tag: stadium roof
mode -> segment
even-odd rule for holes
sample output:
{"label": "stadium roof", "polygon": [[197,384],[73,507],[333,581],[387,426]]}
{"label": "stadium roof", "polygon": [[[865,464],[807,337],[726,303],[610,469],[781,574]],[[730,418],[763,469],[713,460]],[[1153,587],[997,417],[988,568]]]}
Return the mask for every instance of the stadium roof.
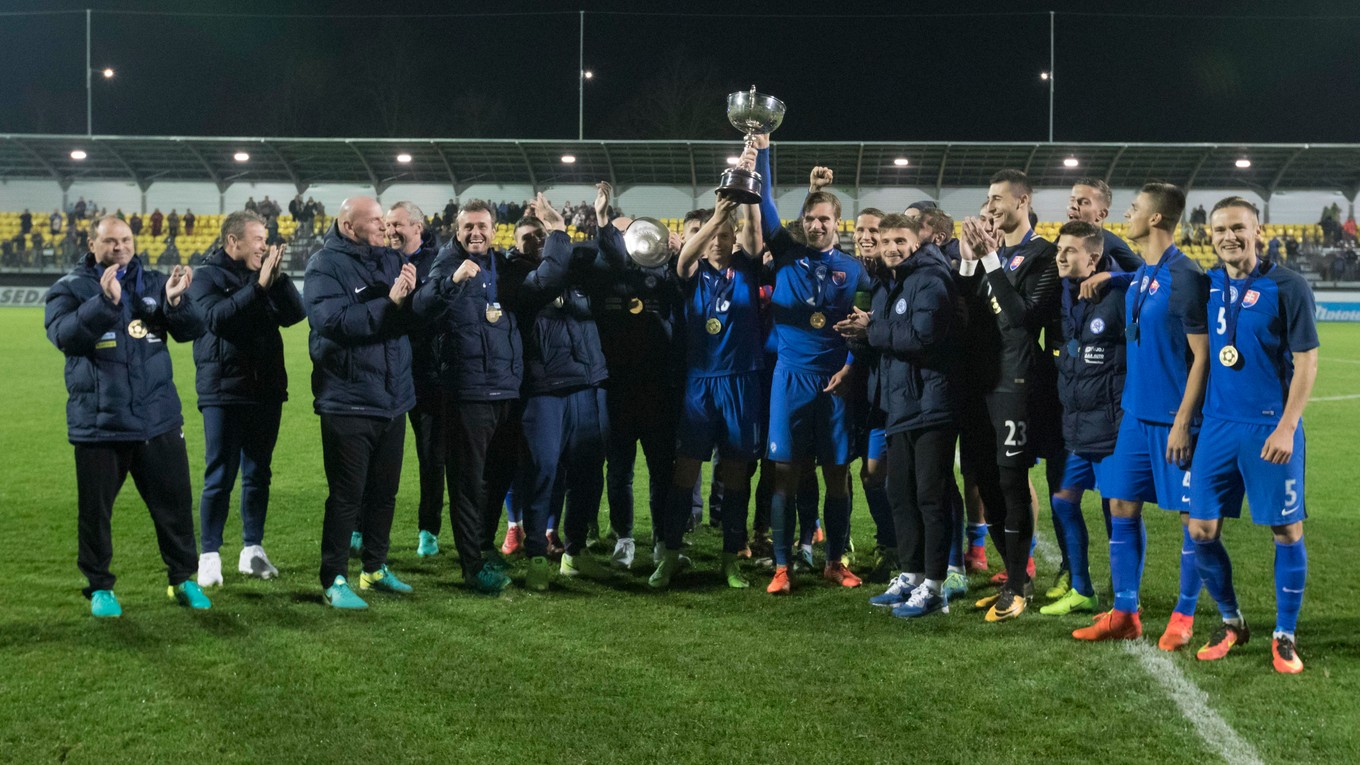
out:
{"label": "stadium roof", "polygon": [[[708,189],[740,148],[739,141],[623,141],[209,137],[149,137],[0,134],[0,179],[52,179],[65,189],[78,180],[132,181],[144,190],[158,180],[213,183],[222,191],[236,181],[289,183],[301,191],[314,184],[340,183],[370,185],[380,192],[395,183],[448,183],[457,195],[473,184],[526,184],[538,189],[608,180],[618,189],[647,184]],[[1337,189],[1353,199],[1360,190],[1360,144],[1228,144],[788,142],[774,144],[775,184],[801,186],[810,167],[820,164],[834,168],[840,188],[908,186],[939,192],[945,188],[985,186],[991,173],[1010,166],[1025,169],[1036,186],[1063,187],[1078,177],[1099,176],[1118,189],[1137,186],[1151,179],[1172,182],[1187,188],[1248,188],[1268,198],[1279,190]],[[72,159],[74,149],[86,152],[84,160]],[[1250,159],[1250,168],[1238,168],[1237,160]],[[233,159],[239,151],[250,155],[247,161]],[[398,162],[398,154],[410,154],[409,162]],[[1076,167],[1064,166],[1069,157],[1077,159]]]}

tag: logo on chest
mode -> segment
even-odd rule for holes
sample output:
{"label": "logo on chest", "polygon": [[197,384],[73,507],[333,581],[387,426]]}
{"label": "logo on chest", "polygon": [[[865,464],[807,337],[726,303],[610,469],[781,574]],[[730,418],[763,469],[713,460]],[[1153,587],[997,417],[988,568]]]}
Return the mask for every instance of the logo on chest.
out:
{"label": "logo on chest", "polygon": [[1148,288],[1148,292],[1150,295],[1154,295],[1158,292],[1159,288],[1159,281],[1153,280]]}
{"label": "logo on chest", "polygon": [[1089,327],[1092,334],[1099,334],[1103,332],[1105,328],[1105,323],[1102,318],[1097,317],[1090,322]]}
{"label": "logo on chest", "polygon": [[903,298],[899,298],[895,305],[894,309],[896,313],[900,315],[905,313],[907,309],[907,301]]}
{"label": "logo on chest", "polygon": [[1242,307],[1250,307],[1256,304],[1260,296],[1259,292],[1256,290],[1248,290],[1243,299]]}
{"label": "logo on chest", "polygon": [[1020,255],[1015,257],[1010,261],[1009,269],[1013,271],[1017,270],[1025,260],[1026,256]]}

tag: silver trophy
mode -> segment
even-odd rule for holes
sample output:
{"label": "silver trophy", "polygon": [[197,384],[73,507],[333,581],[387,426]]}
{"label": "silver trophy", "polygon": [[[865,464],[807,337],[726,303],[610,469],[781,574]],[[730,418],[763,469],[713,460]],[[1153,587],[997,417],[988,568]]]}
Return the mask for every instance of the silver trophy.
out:
{"label": "silver trophy", "polygon": [[647,268],[656,267],[667,263],[670,257],[669,242],[669,228],[654,218],[640,217],[633,220],[627,227],[623,234],[625,248],[630,258],[640,266]]}
{"label": "silver trophy", "polygon": [[[781,125],[786,109],[785,104],[775,97],[758,93],[753,85],[749,91],[740,91],[729,94],[727,101],[727,113],[730,123],[745,134],[746,144],[751,145],[756,134],[770,134]],[[758,173],[739,166],[724,170],[716,193],[728,195],[741,204],[756,204],[760,202],[764,181]]]}

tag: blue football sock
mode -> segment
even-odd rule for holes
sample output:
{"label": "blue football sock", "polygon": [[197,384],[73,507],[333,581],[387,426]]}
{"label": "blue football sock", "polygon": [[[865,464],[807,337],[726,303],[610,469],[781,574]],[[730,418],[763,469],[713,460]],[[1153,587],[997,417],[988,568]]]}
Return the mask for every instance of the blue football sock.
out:
{"label": "blue football sock", "polygon": [[[1071,560],[1068,548],[1068,534],[1065,528],[1065,524],[1071,517],[1059,511],[1057,495],[1050,495],[1051,520],[1060,554],[1060,571],[1071,571]],[[1080,519],[1080,508],[1078,504],[1077,511],[1077,518]],[[1031,556],[1036,542],[1032,541],[1031,550]]]}
{"label": "blue football sock", "polygon": [[789,562],[789,558],[793,541],[792,536],[793,514],[787,507],[791,498],[777,492],[771,497],[771,527],[773,555],[776,566],[786,566]]}
{"label": "blue football sock", "polygon": [[988,536],[988,524],[984,522],[982,523],[967,523],[967,532],[970,545],[976,547],[984,547]]}
{"label": "blue football sock", "polygon": [[1029,547],[1029,557],[1032,558],[1037,544],[1037,537],[1031,534],[1031,541]]}
{"label": "blue football sock", "polygon": [[961,502],[955,501],[950,501],[950,541],[949,564],[951,568],[963,569],[965,565],[965,510]]}
{"label": "blue football sock", "polygon": [[514,499],[512,487],[506,494],[504,501],[505,508],[508,521],[512,523],[522,523],[522,510]]}
{"label": "blue football sock", "polygon": [[1203,584],[1217,605],[1224,620],[1239,619],[1240,615],[1234,586],[1231,560],[1220,538],[1207,541],[1196,542],[1195,563]]}
{"label": "blue football sock", "polygon": [[1088,533],[1079,502],[1075,503],[1054,494],[1051,501],[1056,526],[1064,535],[1067,554],[1068,570],[1071,575],[1071,586],[1081,594],[1088,597],[1094,594],[1090,578],[1088,555]]}
{"label": "blue football sock", "polygon": [[1199,570],[1195,561],[1196,545],[1191,537],[1188,528],[1183,527],[1183,542],[1181,551],[1179,593],[1177,604],[1173,610],[1177,613],[1188,616],[1193,616],[1196,609],[1199,593],[1203,585]]}
{"label": "blue football sock", "polygon": [[876,529],[876,542],[880,547],[895,548],[897,544],[895,527],[891,508],[885,486],[881,484],[876,486],[866,486],[864,490],[865,500]]}
{"label": "blue football sock", "polygon": [[1301,538],[1292,544],[1285,544],[1277,541],[1274,565],[1274,573],[1276,585],[1277,609],[1276,631],[1285,633],[1292,636],[1295,632],[1302,603],[1307,573],[1307,555],[1304,540]]}
{"label": "blue football sock", "polygon": [[846,550],[849,536],[850,516],[850,498],[846,496],[835,497],[828,493],[825,499],[824,510],[826,537],[827,542],[826,557],[828,562],[838,562]]}
{"label": "blue football sock", "polygon": [[1112,534],[1110,544],[1111,569],[1114,591],[1114,608],[1127,613],[1137,613],[1146,543],[1145,531],[1141,517],[1129,518],[1113,517],[1112,522]]}

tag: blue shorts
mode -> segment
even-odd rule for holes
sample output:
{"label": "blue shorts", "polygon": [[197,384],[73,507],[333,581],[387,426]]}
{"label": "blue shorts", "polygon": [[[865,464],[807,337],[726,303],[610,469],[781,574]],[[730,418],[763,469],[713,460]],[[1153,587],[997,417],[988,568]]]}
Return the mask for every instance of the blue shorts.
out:
{"label": "blue shorts", "polygon": [[760,458],[764,441],[761,415],[765,408],[762,373],[758,371],[741,374],[691,378],[686,381],[677,436],[677,454],[702,461],[708,461],[716,447],[721,458],[742,461],[753,461]]}
{"label": "blue shorts", "polygon": [[1165,456],[1171,425],[1150,422],[1126,415],[1122,420],[1115,451],[1103,460],[1104,465],[1100,479],[1102,495],[1107,498],[1128,501],[1154,502],[1163,509],[1180,512],[1188,512],[1191,506],[1190,485],[1190,472],[1176,464],[1167,462]]}
{"label": "blue shorts", "polygon": [[862,456],[865,460],[886,461],[887,453],[886,435],[885,429],[881,428],[872,428],[868,431]]}
{"label": "blue shorts", "polygon": [[1250,506],[1252,521],[1258,525],[1285,525],[1304,520],[1307,516],[1304,499],[1305,455],[1305,438],[1302,424],[1295,430],[1292,456],[1288,464],[1278,465],[1261,460],[1260,454],[1265,442],[1274,429],[1274,425],[1242,423],[1206,417],[1196,449],[1191,480],[1191,517],[1201,521],[1240,517],[1244,495]]}
{"label": "blue shorts", "polygon": [[1102,485],[1101,477],[1105,473],[1109,457],[1094,459],[1082,456],[1072,452],[1067,452],[1060,489],[1075,489],[1084,491],[1096,489]]}
{"label": "blue shorts", "polygon": [[814,459],[822,465],[847,465],[854,457],[854,423],[849,402],[844,397],[823,393],[832,375],[799,372],[776,366],[772,382],[767,456],[771,461],[788,462]]}

